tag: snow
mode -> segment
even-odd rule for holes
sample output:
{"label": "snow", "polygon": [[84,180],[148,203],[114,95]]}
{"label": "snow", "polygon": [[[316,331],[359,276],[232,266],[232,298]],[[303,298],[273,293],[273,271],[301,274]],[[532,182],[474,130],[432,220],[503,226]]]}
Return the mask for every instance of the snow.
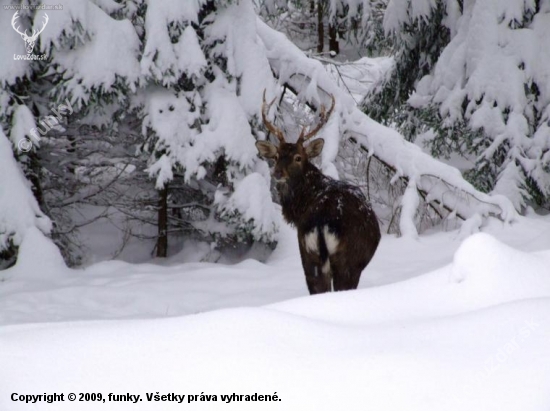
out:
{"label": "snow", "polygon": [[158,138],[157,151],[161,153],[164,146],[168,152],[148,168],[151,174],[157,175],[157,186],[162,186],[171,176],[172,166],[177,165],[184,167],[184,180],[189,181],[192,177],[200,175],[204,162],[213,162],[223,149],[229,161],[234,161],[242,167],[253,167],[257,157],[250,125],[246,116],[231,88],[223,79],[219,79],[204,88],[205,99],[208,103],[206,112],[211,121],[200,131],[191,127],[199,116],[199,110],[191,111],[189,102],[184,96],[165,89],[152,89],[147,92],[146,116],[143,125],[154,130]]}
{"label": "snow", "polygon": [[415,179],[410,179],[401,200],[401,216],[399,226],[401,235],[415,238],[418,234],[415,222],[415,217],[420,200],[416,186]]}
{"label": "snow", "polygon": [[148,173],[152,177],[156,176],[156,182],[155,187],[159,190],[163,189],[167,183],[173,179],[172,163],[171,162],[167,155],[162,155],[158,160],[147,169]]}
{"label": "snow", "polygon": [[39,283],[63,276],[70,275],[69,271],[57,246],[40,231],[35,227],[31,227],[27,231],[18,251],[18,260],[16,264],[10,271],[9,278],[17,278]]}
{"label": "snow", "polygon": [[[531,215],[510,226],[491,219],[482,232],[460,240],[457,232],[439,233],[414,239],[384,236],[379,251],[365,271],[360,290],[308,297],[299,260],[295,231],[283,225],[280,245],[266,265],[249,260],[236,265],[193,263],[162,267],[150,264],[134,265],[115,261],[96,264],[84,270],[65,269],[56,249],[36,230],[24,240],[21,264],[2,273],[0,307],[0,409],[7,411],[28,409],[47,410],[53,406],[42,401],[31,405],[10,400],[10,396],[64,393],[66,401],[55,403],[55,409],[168,410],[184,406],[190,409],[279,409],[332,410],[337,407],[352,410],[460,410],[464,409],[546,411],[550,403],[547,388],[550,384],[550,319],[550,254],[550,218]],[[125,394],[140,395],[141,402],[67,402],[67,393],[80,393]],[[222,400],[221,395],[276,394],[281,400],[264,404]],[[196,395],[191,402],[149,402],[145,394]],[[216,401],[201,401],[201,394],[216,395]],[[381,287],[390,276],[395,282]],[[36,257],[31,250],[44,250]]]}
{"label": "snow", "polygon": [[202,7],[208,0],[189,0],[182,2],[179,0],[147,0],[148,8],[149,9],[157,8],[157,12],[162,13],[162,18],[166,25],[170,22],[184,21],[196,23],[198,22],[198,15]]}
{"label": "snow", "polygon": [[398,30],[401,24],[405,22],[409,22],[409,17],[407,12],[408,0],[390,0],[387,5],[386,12],[385,10],[383,24],[386,35]]}
{"label": "snow", "polygon": [[[241,213],[244,222],[252,222],[254,227],[251,232],[254,238],[259,240],[263,239],[269,242],[276,241],[276,234],[281,223],[280,214],[277,209],[271,198],[270,185],[270,181],[260,174],[255,172],[249,174],[236,184],[235,190],[227,201],[221,202],[220,207],[223,216],[232,214],[236,212]],[[267,235],[267,239],[262,237]]]}
{"label": "snow", "polygon": [[51,229],[51,222],[42,212],[39,207],[34,196],[31,191],[30,186],[19,166],[12,154],[11,145],[0,126],[0,251],[4,250],[8,245],[10,241],[17,245],[21,243],[27,231],[31,228],[36,227],[48,234]]}
{"label": "snow", "polygon": [[[192,0],[182,6],[174,0],[167,3],[149,0],[144,21],[116,20],[107,11],[116,11],[116,4],[98,0],[97,5],[84,0],[74,0],[63,13],[53,15],[41,40],[42,50],[52,55],[55,68],[65,79],[51,91],[54,96],[76,102],[76,112],[85,115],[83,123],[116,130],[126,113],[126,104],[137,110],[147,142],[143,148],[150,156],[148,163],[149,176],[156,179],[156,188],[163,187],[175,176],[174,171],[182,172],[186,183],[208,179],[208,166],[220,159],[228,160],[227,179],[230,186],[258,168],[258,157],[254,143],[262,134],[259,118],[262,91],[266,88],[268,96],[277,96],[284,82],[297,89],[300,102],[306,101],[315,106],[328,102],[328,93],[336,95],[336,111],[319,135],[325,139],[321,168],[328,176],[339,177],[335,162],[342,139],[351,138],[394,170],[396,179],[414,179],[416,187],[428,197],[435,200],[465,219],[475,215],[498,215],[508,222],[516,216],[512,204],[503,196],[490,196],[480,193],[464,181],[459,171],[435,161],[397,133],[372,121],[357,109],[355,100],[365,89],[370,76],[363,69],[378,67],[373,77],[384,76],[393,63],[390,59],[363,60],[352,66],[333,67],[340,74],[356,79],[351,86],[353,97],[339,87],[321,63],[308,58],[284,36],[268,27],[258,19],[250,1],[222,3],[204,27],[193,26],[204,0]],[[411,225],[417,202],[415,196],[407,195],[401,226]],[[173,86],[176,80],[186,81],[184,74],[190,75],[194,90],[188,91]],[[261,215],[257,210],[240,209],[241,214]],[[89,98],[98,98],[101,103],[84,107]],[[418,10],[423,11],[433,3],[428,1]],[[350,1],[349,5],[358,8],[360,1]],[[534,173],[544,174],[543,170],[533,167]],[[137,33],[143,34],[143,45]],[[82,30],[72,27],[81,24]],[[254,192],[266,189],[257,187]],[[272,231],[263,234],[271,237]]]}
{"label": "snow", "polygon": [[325,60],[321,59],[325,64],[325,68],[338,86],[347,91],[353,98],[356,103],[361,102],[371,89],[376,84],[389,72],[391,71],[394,63],[393,57],[378,57],[374,58],[368,57],[363,57],[355,61],[339,62],[331,60]]}
{"label": "snow", "polygon": [[[145,116],[142,124],[144,136],[148,128],[152,129],[158,137],[157,151],[162,153],[164,147],[168,147],[168,154],[163,154],[147,169],[151,176],[156,176],[156,188],[163,188],[165,183],[173,179],[173,166],[178,160],[179,151],[176,149],[190,144],[195,133],[190,127],[198,116],[197,111],[191,112],[189,102],[172,91],[162,88],[155,88],[151,87],[146,92]],[[193,166],[186,164],[189,174],[197,171],[198,165]]]}
{"label": "snow", "polygon": [[[283,36],[256,19],[250,2],[219,1],[219,13],[200,39],[191,25],[205,0],[147,1],[146,40],[142,46],[129,20],[114,21],[108,15],[120,6],[106,0],[74,1],[54,15],[41,41],[44,52],[55,47],[54,60],[65,73],[72,98],[90,96],[86,88],[110,89],[119,75],[130,89],[144,75],[167,86],[183,72],[199,78],[207,63],[201,47],[217,44],[211,52],[226,58],[231,80],[213,66],[213,80],[202,83],[197,94],[143,84],[138,93],[144,108],[143,131],[156,133],[157,145],[148,170],[160,188],[173,178],[174,169],[182,170],[186,181],[205,178],[205,164],[223,153],[229,163],[227,176],[233,191],[216,190],[217,213],[239,214],[237,228],[254,221],[253,237],[279,243],[265,264],[248,258],[236,264],[203,263],[215,245],[190,241],[182,252],[165,261],[149,260],[140,248],[142,265],[107,260],[79,269],[67,268],[58,249],[47,236],[52,223],[43,215],[13,154],[11,142],[0,128],[0,250],[10,242],[20,246],[17,265],[0,272],[0,410],[126,410],[215,409],[346,410],[547,411],[550,404],[550,235],[550,216],[518,216],[507,197],[480,193],[462,179],[460,172],[435,160],[397,133],[373,121],[358,110],[355,103],[364,85],[355,82],[351,96],[341,89],[320,62],[309,59]],[[281,222],[280,210],[271,200],[267,164],[257,159],[255,128],[264,87],[270,97],[279,94],[275,79],[295,87],[299,98],[317,106],[336,96],[335,113],[320,134],[326,141],[321,167],[325,173],[338,177],[334,164],[341,139],[349,136],[395,170],[394,179],[406,178],[408,185],[401,202],[401,238],[385,235],[357,290],[308,297],[294,229]],[[414,223],[419,203],[418,189],[467,218],[459,230],[419,235]],[[441,105],[458,117],[464,73],[452,70],[425,78],[418,89],[427,90],[440,80]],[[97,403],[87,401],[25,404],[20,395],[90,393],[139,395],[142,401]],[[434,0],[415,1],[410,15],[399,15],[409,0],[391,0],[385,29],[390,31],[408,18],[425,19],[436,4]],[[503,139],[527,133],[523,113],[512,112],[506,123],[493,120]],[[24,137],[32,122],[28,108],[13,111],[12,143]],[[477,49],[458,46],[444,58],[455,63],[470,53],[471,62],[485,58],[482,40]],[[276,395],[280,400],[265,404],[223,400],[221,396],[234,394]],[[518,172],[510,165],[504,169],[497,192],[510,195]],[[0,80],[11,82],[26,72],[26,65],[0,64]],[[538,15],[530,38],[539,46],[546,37],[546,17]],[[183,403],[150,401],[146,394],[185,394]],[[455,8],[447,23],[459,37],[465,21]],[[534,139],[539,156],[549,147],[542,126]],[[481,125],[480,116],[493,113],[491,105],[484,104],[470,117]],[[472,93],[479,93],[486,70],[472,76]],[[519,87],[502,92],[505,104],[517,101]],[[112,241],[103,230],[100,245],[110,255]],[[505,1],[506,18],[522,15]],[[364,0],[345,0],[350,7],[367,6]],[[182,33],[174,44],[166,26]],[[499,61],[511,66],[517,56],[505,55]],[[537,166],[524,157],[522,165],[536,172]],[[542,73],[543,59],[538,70],[528,65],[525,71]],[[201,106],[205,120],[196,127]],[[431,96],[418,94],[415,98],[427,102]],[[82,24],[82,32],[71,28],[75,22]],[[138,63],[140,46],[144,48],[144,58]],[[526,54],[547,50],[523,49]],[[204,394],[217,396],[204,403]],[[74,44],[62,33],[72,33]],[[511,71],[505,79],[518,80]],[[496,93],[496,83],[486,83]],[[383,64],[366,60],[359,64]]]}
{"label": "snow", "polygon": [[[22,78],[30,73],[30,61],[26,60],[14,60],[14,54],[21,55],[26,55],[25,43],[21,37],[16,31],[12,29],[11,21],[16,11],[11,12],[3,9],[4,6],[12,4],[10,0],[1,0],[0,5],[2,12],[0,15],[0,26],[6,29],[2,33],[0,52],[0,84],[6,83],[11,84],[15,83],[17,78]],[[20,23],[22,30],[24,26],[23,23]],[[27,29],[30,29],[30,23],[28,23]],[[18,22],[21,22],[22,18],[19,18]]]}
{"label": "snow", "polygon": [[[137,58],[140,45],[139,39],[130,21],[126,20],[114,20],[104,11],[87,0],[74,0],[64,6],[63,12],[50,13],[50,18],[47,27],[41,35],[41,52],[53,54],[53,65],[59,64],[58,71],[65,78],[64,90],[71,90],[71,103],[76,103],[78,108],[87,103],[91,89],[99,89],[105,92],[111,92],[117,82],[121,81],[132,90],[141,75]],[[75,21],[82,25],[82,30],[72,30]],[[67,33],[72,33],[69,40]],[[39,12],[35,18],[41,17]],[[55,47],[56,53],[51,53]],[[62,101],[67,96],[62,96]]]}
{"label": "snow", "polygon": [[[179,16],[173,14],[178,8],[174,7],[173,3],[168,5],[161,1],[155,0],[149,0],[147,3],[147,13],[145,17],[145,28],[147,35],[143,52],[143,57],[140,62],[142,73],[150,76],[165,85],[171,85],[175,83],[181,73],[177,68],[182,70],[185,63],[179,62],[174,45],[172,43],[168,29],[168,24],[172,22],[180,23],[180,19],[185,20],[189,19],[192,21],[197,21],[198,6],[194,0],[188,3],[195,4],[197,7],[194,14],[188,15],[184,14]],[[181,47],[180,41],[177,45],[179,52]],[[197,53],[194,53],[194,57],[197,57]]]}
{"label": "snow", "polygon": [[10,133],[10,140],[14,146],[21,150],[22,140],[26,141],[32,138],[33,144],[39,145],[39,141],[37,141],[36,136],[30,132],[36,125],[33,114],[26,105],[17,105],[13,111],[13,115]]}
{"label": "snow", "polygon": [[[275,83],[263,45],[256,35],[256,16],[252,3],[248,1],[229,4],[219,4],[215,12],[196,28],[188,23],[197,20],[197,16],[190,18],[189,11],[194,9],[198,12],[205,1],[191,2],[197,6],[184,7],[184,15],[170,12],[166,5],[150,0],[146,16],[146,34],[144,56],[141,62],[142,71],[147,81],[156,80],[165,87],[149,85],[142,93],[145,110],[142,130],[153,147],[146,150],[151,152],[148,170],[151,177],[156,178],[156,187],[162,187],[174,177],[173,169],[182,173],[186,184],[197,182],[204,187],[211,186],[208,196],[218,200],[209,221],[194,224],[212,236],[226,236],[247,226],[253,238],[274,241],[277,230],[277,218],[269,191],[269,182],[258,176],[246,177],[260,168],[255,144],[258,134],[264,134],[258,129],[263,89],[275,92]],[[219,181],[211,181],[212,165],[221,160],[226,163],[223,173],[228,182],[217,188]],[[176,29],[182,32],[174,45]],[[218,217],[222,218],[230,227],[219,224]],[[239,186],[239,193],[229,193]],[[179,86],[170,89],[177,81]]]}
{"label": "snow", "polygon": [[192,26],[188,26],[184,30],[182,35],[178,42],[178,46],[176,46],[176,54],[178,58],[179,69],[183,72],[190,76],[193,75],[197,76],[205,69],[207,62],[205,57],[200,47],[199,41],[196,33]]}
{"label": "snow", "polygon": [[238,95],[240,104],[249,118],[253,116],[260,117],[260,112],[263,90],[267,89],[267,95],[274,95],[276,83],[267,58],[264,46],[258,37],[251,32],[256,34],[258,21],[251,1],[241,1],[233,7],[229,7],[221,11],[218,17],[208,30],[212,42],[221,39],[226,40],[215,47],[214,54],[226,56],[229,73],[239,79]]}
{"label": "snow", "polygon": [[[541,9],[537,10],[534,2],[490,0],[465,2],[462,14],[458,13],[452,1],[447,2],[447,23],[451,29],[452,38],[439,58],[434,71],[420,81],[409,102],[413,107],[422,108],[436,103],[447,128],[463,120],[474,130],[481,130],[489,139],[480,151],[478,161],[505,155],[498,167],[499,176],[492,193],[504,195],[511,200],[517,210],[524,208],[529,194],[525,190],[526,180],[532,179],[542,193],[547,193],[550,187],[550,177],[545,169],[547,158],[543,158],[543,154],[550,146],[550,136],[546,122],[550,118],[546,109],[550,103],[550,56],[547,45],[550,38],[550,24],[549,15]],[[388,20],[407,21],[392,12]],[[535,15],[530,23],[528,15]],[[466,101],[468,106],[463,110]]]}
{"label": "snow", "polygon": [[[242,167],[252,167],[256,161],[257,157],[257,151],[254,144],[256,140],[252,134],[251,128],[246,113],[243,108],[239,103],[238,97],[230,90],[225,88],[223,79],[220,84],[213,83],[212,86],[207,86],[205,93],[209,103],[207,111],[212,120],[200,136],[202,140],[206,141],[206,147],[211,149],[212,151],[223,148],[229,160],[234,161]],[[200,141],[197,141],[195,152],[190,154],[189,157],[199,157],[199,159],[202,145]]]}
{"label": "snow", "polygon": [[[396,131],[374,121],[359,110],[349,93],[339,88],[319,62],[308,58],[283,35],[270,28],[264,23],[258,20],[258,33],[266,47],[271,65],[281,80],[287,83],[300,92],[298,96],[316,105],[320,102],[327,106],[328,94],[334,95],[337,102],[333,117],[338,117],[338,133],[323,133],[327,145],[338,144],[342,135],[352,137],[371,154],[395,169],[395,178],[414,178],[417,188],[466,219],[476,214],[485,215],[498,215],[505,221],[512,221],[518,216],[511,201],[502,194],[490,195],[480,192],[463,179],[459,170],[436,160],[413,144],[407,141]],[[327,164],[333,163],[336,159],[323,154],[322,170],[331,169]],[[404,213],[402,218],[409,218],[411,213]],[[406,198],[415,201],[413,195]]]}

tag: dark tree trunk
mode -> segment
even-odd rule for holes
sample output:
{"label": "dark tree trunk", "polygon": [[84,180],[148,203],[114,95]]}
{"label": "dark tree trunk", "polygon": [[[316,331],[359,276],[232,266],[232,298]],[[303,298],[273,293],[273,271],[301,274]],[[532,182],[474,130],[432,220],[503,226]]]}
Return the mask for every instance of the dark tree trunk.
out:
{"label": "dark tree trunk", "polygon": [[[72,157],[75,155],[76,151],[76,137],[72,136],[67,136],[67,138],[69,142],[69,148],[67,148],[67,153],[69,153],[69,156]],[[68,165],[68,170],[71,174],[75,175],[75,166],[73,161],[70,161]]]}
{"label": "dark tree trunk", "polygon": [[[74,161],[76,160],[75,156],[77,151],[76,136],[71,134],[66,137],[69,142],[69,147],[67,148],[68,158],[71,159],[68,164],[67,171],[73,175],[75,175],[75,166]],[[75,123],[73,127],[71,116],[66,116],[66,130],[73,130],[78,131],[79,129]]]}
{"label": "dark tree trunk", "polygon": [[167,235],[168,227],[168,188],[166,185],[163,189],[159,190],[158,218],[158,236],[156,248],[156,257],[167,257],[168,241],[168,233]]}
{"label": "dark tree trunk", "polygon": [[323,15],[323,8],[322,1],[318,0],[317,5],[317,24],[318,38],[317,51],[318,53],[322,53],[324,48],[324,36]]}
{"label": "dark tree trunk", "polygon": [[339,54],[338,32],[335,24],[329,24],[329,50],[334,53]]}

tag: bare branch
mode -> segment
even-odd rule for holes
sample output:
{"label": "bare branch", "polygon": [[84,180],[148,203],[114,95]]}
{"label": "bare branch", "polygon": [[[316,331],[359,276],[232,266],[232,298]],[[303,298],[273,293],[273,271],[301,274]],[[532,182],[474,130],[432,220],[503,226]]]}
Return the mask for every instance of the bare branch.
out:
{"label": "bare branch", "polygon": [[320,120],[316,127],[314,128],[306,134],[305,131],[305,126],[302,130],[298,139],[297,144],[302,144],[317,134],[320,130],[327,122],[334,109],[335,105],[335,100],[334,95],[331,95],[331,99],[332,101],[330,109],[326,112],[325,106],[321,106]]}
{"label": "bare branch", "polygon": [[264,124],[268,131],[274,134],[278,139],[280,143],[284,143],[285,141],[283,132],[272,124],[267,117],[269,110],[277,98],[273,99],[268,105],[266,102],[265,95],[266,97],[266,90],[264,89],[263,97],[262,110],[262,119]]}

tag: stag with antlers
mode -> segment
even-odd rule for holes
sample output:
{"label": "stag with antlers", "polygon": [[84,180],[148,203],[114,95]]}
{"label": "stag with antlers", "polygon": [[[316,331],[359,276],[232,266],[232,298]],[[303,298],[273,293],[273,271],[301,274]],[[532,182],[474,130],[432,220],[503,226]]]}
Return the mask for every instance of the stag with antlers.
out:
{"label": "stag with antlers", "polygon": [[27,35],[27,29],[25,32],[21,32],[18,25],[16,28],[16,20],[20,17],[18,10],[12,18],[12,21],[11,21],[13,29],[22,37],[26,44],[26,50],[28,54],[32,53],[33,49],[34,49],[35,43],[38,37],[44,30],[49,20],[49,18],[47,14],[44,15],[44,21],[42,26],[40,30],[33,30],[33,34],[31,36]]}
{"label": "stag with antlers", "polygon": [[273,176],[276,181],[285,220],[297,228],[300,254],[307,284],[310,294],[356,289],[362,272],[373,256],[378,246],[381,236],[377,217],[361,191],[353,185],[327,177],[310,161],[321,153],[325,142],[321,137],[306,143],[316,135],[327,122],[335,107],[335,99],[331,95],[331,108],[327,111],[322,105],[319,123],[309,131],[303,128],[296,143],[287,142],[283,132],[268,120],[268,113],[275,100],[266,103],[264,90],[262,117],[266,129],[279,140],[278,147],[267,141],[258,141],[256,145],[261,157],[275,160]]}

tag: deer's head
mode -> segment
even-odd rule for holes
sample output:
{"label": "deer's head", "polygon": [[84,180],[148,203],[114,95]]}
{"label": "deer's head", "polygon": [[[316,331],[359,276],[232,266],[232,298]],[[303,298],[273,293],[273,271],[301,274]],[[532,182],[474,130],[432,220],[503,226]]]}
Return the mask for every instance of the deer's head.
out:
{"label": "deer's head", "polygon": [[302,130],[296,143],[290,143],[286,142],[283,131],[272,124],[267,118],[268,112],[275,99],[268,104],[265,99],[265,89],[264,92],[262,110],[262,117],[264,124],[269,132],[276,136],[279,141],[278,147],[267,141],[257,141],[256,146],[261,156],[268,159],[274,159],[275,161],[273,176],[278,183],[284,183],[302,175],[310,159],[317,157],[322,151],[324,144],[324,140],[320,138],[314,140],[306,145],[305,143],[317,134],[321,128],[325,125],[333,110],[335,105],[335,101],[334,96],[331,96],[332,102],[330,109],[326,111],[324,106],[321,107],[320,120],[318,124],[311,130],[307,132],[305,126]]}
{"label": "deer's head", "polygon": [[49,18],[47,14],[44,15],[44,22],[40,30],[33,30],[32,36],[27,35],[27,31],[23,32],[20,31],[19,26],[16,27],[16,20],[20,17],[18,14],[19,12],[17,11],[12,18],[12,26],[15,31],[22,37],[26,44],[26,50],[28,54],[32,53],[37,39],[40,34],[45,28],[49,20]]}

